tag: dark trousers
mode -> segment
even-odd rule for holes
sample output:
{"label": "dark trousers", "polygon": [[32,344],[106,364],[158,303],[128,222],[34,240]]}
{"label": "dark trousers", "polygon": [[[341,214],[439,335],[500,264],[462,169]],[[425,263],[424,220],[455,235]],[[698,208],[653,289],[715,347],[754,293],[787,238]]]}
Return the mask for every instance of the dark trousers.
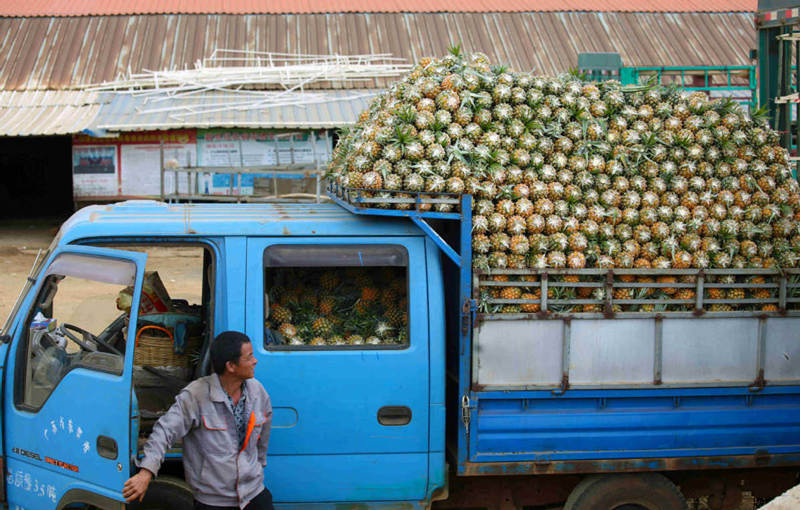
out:
{"label": "dark trousers", "polygon": [[[274,510],[272,499],[272,496],[269,490],[265,488],[262,492],[257,495],[253,500],[248,503],[244,510]],[[195,500],[194,503],[194,510],[239,510],[239,507],[224,507],[207,505]]]}

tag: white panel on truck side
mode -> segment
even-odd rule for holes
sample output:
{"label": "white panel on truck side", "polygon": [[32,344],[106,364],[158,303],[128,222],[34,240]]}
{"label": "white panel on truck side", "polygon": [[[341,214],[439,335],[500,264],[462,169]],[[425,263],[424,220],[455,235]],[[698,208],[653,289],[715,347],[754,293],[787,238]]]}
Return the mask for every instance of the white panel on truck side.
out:
{"label": "white panel on truck side", "polygon": [[581,385],[630,384],[653,383],[655,327],[655,321],[650,319],[612,320],[571,320],[570,373],[570,384]]}
{"label": "white panel on truck side", "polygon": [[756,376],[758,336],[758,318],[731,318],[697,319],[664,319],[663,324],[663,366],[662,379],[665,384],[677,383],[752,382]]}
{"label": "white panel on truck side", "polygon": [[481,385],[497,386],[543,386],[558,385],[561,380],[561,370],[563,325],[561,321],[541,321],[523,320],[517,321],[502,320],[498,321],[483,321],[475,330],[475,343],[474,360],[476,364],[477,383]]}
{"label": "white panel on truck side", "polygon": [[[476,383],[489,389],[552,387],[561,385],[564,335],[568,333],[568,371],[570,388],[625,387],[655,386],[656,373],[660,370],[662,384],[678,386],[751,384],[756,380],[759,363],[759,334],[763,335],[762,361],[767,382],[771,384],[799,384],[800,378],[800,319],[768,317],[764,322],[760,333],[759,317],[665,318],[661,320],[661,334],[656,318],[584,319],[571,319],[567,329],[563,320],[485,320],[474,330],[473,372]],[[661,352],[660,362],[655,358]]]}
{"label": "white panel on truck side", "polygon": [[797,318],[768,318],[766,328],[765,371],[765,379],[769,382],[797,382],[800,378],[800,324]]}

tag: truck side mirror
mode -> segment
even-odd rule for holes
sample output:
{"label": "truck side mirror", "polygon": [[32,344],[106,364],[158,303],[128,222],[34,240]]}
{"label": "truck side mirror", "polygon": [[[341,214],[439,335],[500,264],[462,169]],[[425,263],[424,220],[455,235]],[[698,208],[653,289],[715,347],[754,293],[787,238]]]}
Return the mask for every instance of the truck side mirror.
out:
{"label": "truck side mirror", "polygon": [[0,343],[10,343],[11,341],[11,336],[8,334],[2,334],[4,335],[0,335]]}

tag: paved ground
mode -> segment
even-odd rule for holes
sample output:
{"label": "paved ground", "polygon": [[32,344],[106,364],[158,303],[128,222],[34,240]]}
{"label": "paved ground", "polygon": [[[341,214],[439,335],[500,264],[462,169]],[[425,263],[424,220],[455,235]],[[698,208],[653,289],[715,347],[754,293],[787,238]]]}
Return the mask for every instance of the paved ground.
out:
{"label": "paved ground", "polygon": [[45,250],[56,233],[58,226],[57,221],[38,221],[34,222],[14,221],[0,223],[0,320],[4,323],[24,283],[39,250]]}
{"label": "paved ground", "polygon": [[760,510],[796,510],[800,509],[800,486],[796,486],[774,500],[758,509]]}

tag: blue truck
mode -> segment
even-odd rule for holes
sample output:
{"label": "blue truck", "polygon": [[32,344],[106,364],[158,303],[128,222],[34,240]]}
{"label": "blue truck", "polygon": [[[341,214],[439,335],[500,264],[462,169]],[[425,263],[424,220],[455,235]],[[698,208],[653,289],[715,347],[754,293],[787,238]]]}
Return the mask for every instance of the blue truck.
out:
{"label": "blue truck", "polygon": [[[773,290],[774,311],[705,311],[711,270],[660,270],[677,278],[672,285],[696,290],[693,300],[676,299],[680,311],[659,305],[648,311],[626,311],[615,303],[615,289],[647,287],[623,277],[628,270],[480,270],[471,264],[471,196],[440,196],[446,207],[431,208],[424,197],[394,199],[406,206],[392,209],[360,194],[331,188],[331,203],[184,204],[138,201],[82,208],[64,223],[49,248],[37,261],[2,331],[2,498],[9,509],[126,508],[121,492],[153,420],[169,401],[161,391],[209,372],[208,345],[217,332],[240,329],[251,337],[258,362],[256,376],[271,394],[275,414],[265,478],[279,509],[460,508],[687,509],[686,498],[705,496],[711,508],[736,508],[743,490],[769,497],[796,483],[800,461],[800,349],[795,273],[748,269],[763,276],[762,283],[744,284]],[[403,329],[390,340],[301,343],[269,332],[276,296],[269,286],[283,285],[299,272],[339,272],[343,278],[358,278],[365,269],[399,279],[403,299],[396,299]],[[200,318],[193,326],[198,347],[182,376],[142,366],[160,362],[141,360],[149,307],[158,307],[158,289],[148,282],[151,247],[194,248],[201,254],[197,304],[182,303],[183,312]],[[192,508],[177,444],[143,502],[130,508]],[[497,304],[532,302],[486,291],[509,284],[503,275],[531,276],[523,284],[540,290],[535,312],[498,313]],[[557,291],[571,285],[606,289],[595,312],[575,307],[584,302]],[[191,343],[163,325],[172,333],[170,348]],[[567,271],[581,275],[574,283],[558,277]]]}

